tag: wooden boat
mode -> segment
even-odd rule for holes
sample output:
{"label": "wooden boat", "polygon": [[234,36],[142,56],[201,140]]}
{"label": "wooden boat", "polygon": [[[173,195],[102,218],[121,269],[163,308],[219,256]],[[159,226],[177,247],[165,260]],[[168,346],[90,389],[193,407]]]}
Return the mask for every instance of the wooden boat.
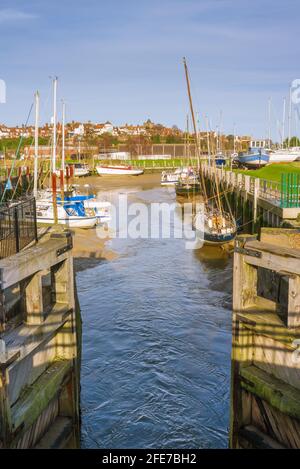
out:
{"label": "wooden boat", "polygon": [[[208,197],[202,168],[199,147],[199,133],[197,129],[190,88],[190,82],[188,70],[185,58],[183,59],[184,67],[192,121],[196,144],[195,146],[198,160],[199,182],[199,191],[203,197],[204,209],[195,213],[193,220],[193,226],[197,233],[197,239],[208,245],[217,246],[223,245],[229,243],[235,238],[237,230],[236,223],[233,217],[229,203],[225,194],[225,200],[228,205],[228,211],[224,210],[222,197],[219,190],[219,181],[215,180],[215,182],[212,186],[212,196]],[[214,158],[212,163],[216,166],[216,158]]]}
{"label": "wooden boat", "polygon": [[229,243],[234,240],[237,230],[236,224],[232,218],[226,213],[220,212],[217,210],[213,210],[208,214],[207,212],[203,219],[203,214],[197,213],[194,218],[193,223],[194,228],[197,232],[197,239],[202,242],[206,245],[213,245],[218,246],[223,245]]}

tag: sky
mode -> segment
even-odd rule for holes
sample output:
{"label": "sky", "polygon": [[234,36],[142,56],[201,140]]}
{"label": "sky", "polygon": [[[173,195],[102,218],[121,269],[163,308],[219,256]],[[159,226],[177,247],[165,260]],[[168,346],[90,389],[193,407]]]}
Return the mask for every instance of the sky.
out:
{"label": "sky", "polygon": [[[268,98],[272,98],[271,126],[273,139],[278,139],[278,121],[282,121],[283,96],[288,96],[291,81],[300,77],[299,63],[300,49],[299,32],[300,4],[298,0],[183,0],[50,0],[0,0],[0,79],[4,80],[7,88],[6,103],[0,105],[0,122],[12,125],[25,123],[36,89],[41,93],[41,122],[49,121],[52,113],[51,77],[58,76],[58,107],[61,114],[61,99],[66,100],[67,120],[102,122],[109,120],[116,125],[127,123],[141,123],[148,119],[170,126],[175,125],[184,129],[188,105],[182,58],[186,56],[190,73],[194,106],[199,115],[199,127],[205,131],[207,115],[211,129],[220,126],[225,133],[232,133],[235,125],[237,133],[251,135],[258,138],[266,137],[268,126]],[[293,118],[293,135],[300,125]],[[28,122],[33,123],[34,117],[32,112]]]}

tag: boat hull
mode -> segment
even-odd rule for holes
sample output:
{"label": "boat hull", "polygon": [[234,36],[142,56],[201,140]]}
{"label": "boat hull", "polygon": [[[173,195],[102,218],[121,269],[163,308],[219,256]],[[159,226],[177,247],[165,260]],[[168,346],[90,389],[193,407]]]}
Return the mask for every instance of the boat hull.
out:
{"label": "boat hull", "polygon": [[77,177],[83,177],[88,176],[90,172],[88,171],[90,170],[84,169],[80,170],[75,168],[74,172],[74,176]]}
{"label": "boat hull", "polygon": [[140,169],[125,168],[117,167],[104,167],[100,166],[96,167],[96,168],[98,175],[130,175],[137,176],[143,174],[144,171]]}
{"label": "boat hull", "polygon": [[204,235],[204,244],[207,245],[212,245],[219,246],[227,244],[231,242],[235,239],[236,233],[223,234],[217,235],[213,235],[209,233],[205,232]]}
{"label": "boat hull", "polygon": [[198,194],[201,192],[201,188],[200,184],[193,184],[189,185],[181,184],[176,184],[175,187],[176,195],[181,196],[187,196],[191,195]]}
{"label": "boat hull", "polygon": [[293,162],[300,159],[300,152],[298,153],[293,154],[291,153],[286,154],[284,153],[271,153],[270,156],[269,162],[272,163],[286,163]]}
{"label": "boat hull", "polygon": [[238,160],[239,164],[252,168],[258,168],[264,166],[269,163],[269,155],[265,154],[255,153],[254,154],[244,155],[239,155]]}
{"label": "boat hull", "polygon": [[[58,218],[58,224],[66,225],[67,226],[73,228],[86,228],[84,229],[93,228],[97,223],[97,217],[95,216],[93,217],[76,217]],[[54,219],[50,217],[37,217],[37,223],[40,224],[54,224]]]}

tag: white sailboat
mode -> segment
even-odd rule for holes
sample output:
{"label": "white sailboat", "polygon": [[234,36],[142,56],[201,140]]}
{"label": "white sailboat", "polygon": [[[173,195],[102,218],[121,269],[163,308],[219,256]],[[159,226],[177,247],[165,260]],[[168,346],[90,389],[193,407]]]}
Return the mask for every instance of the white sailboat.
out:
{"label": "white sailboat", "polygon": [[271,126],[270,122],[271,118],[271,110],[270,112],[271,104],[271,100],[269,100],[269,146],[270,150],[268,151],[269,157],[269,163],[290,163],[300,159],[300,147],[290,147],[291,137],[291,130],[292,108],[292,95],[290,87],[289,99],[288,122],[288,133],[286,147],[285,146],[285,135],[286,113],[286,98],[283,99],[283,114],[281,136],[281,148],[275,150],[271,149]]}
{"label": "white sailboat", "polygon": [[300,159],[300,150],[297,146],[293,148],[288,148],[286,149],[284,148],[276,150],[270,150],[269,153],[269,163],[288,163],[293,162]]}
{"label": "white sailboat", "polygon": [[81,177],[88,176],[90,172],[90,169],[88,165],[84,163],[75,163],[74,168],[74,176],[77,177]]}
{"label": "white sailboat", "polygon": [[189,178],[193,179],[198,179],[198,177],[194,172],[193,168],[185,167],[181,168],[178,168],[174,171],[170,172],[166,171],[163,171],[161,175],[161,185],[166,186],[171,185],[175,185],[180,179],[184,180],[189,177]]}
{"label": "white sailboat", "polygon": [[[55,206],[53,202],[53,192],[48,191],[49,197],[46,192],[38,193],[37,185],[38,169],[38,137],[39,115],[39,95],[38,91],[35,95],[35,145],[34,168],[34,196],[36,200],[36,213],[37,223],[50,224],[56,223],[65,225],[69,227],[78,228],[93,228],[97,223],[97,218],[95,212],[92,208],[85,208],[83,203],[70,201],[64,202],[58,202],[56,199],[56,194],[54,194]],[[56,103],[57,77],[53,81],[53,99],[54,103],[53,130],[53,143],[52,166],[53,173],[56,173]],[[62,169],[64,170],[64,157],[63,160],[63,165]]]}
{"label": "white sailboat", "polygon": [[[71,228],[93,228],[97,223],[97,219],[94,210],[90,208],[90,216],[86,208],[80,216],[77,204],[66,204],[62,205],[58,204],[57,207],[57,223],[60,224],[65,225]],[[53,224],[55,217],[53,203],[49,200],[46,199],[42,200],[38,200],[36,203],[36,210],[37,222],[43,224]]]}

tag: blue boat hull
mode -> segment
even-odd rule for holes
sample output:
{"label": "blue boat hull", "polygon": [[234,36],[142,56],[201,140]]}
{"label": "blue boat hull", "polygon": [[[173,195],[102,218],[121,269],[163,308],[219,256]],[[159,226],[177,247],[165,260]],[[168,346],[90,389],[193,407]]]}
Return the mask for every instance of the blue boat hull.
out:
{"label": "blue boat hull", "polygon": [[223,234],[215,235],[211,235],[210,233],[204,232],[204,243],[210,245],[221,245],[226,244],[234,240],[236,233]]}
{"label": "blue boat hull", "polygon": [[237,158],[239,163],[245,166],[250,167],[259,167],[264,166],[269,163],[269,155],[265,153],[261,153],[257,152],[258,153],[253,153],[241,155]]}

